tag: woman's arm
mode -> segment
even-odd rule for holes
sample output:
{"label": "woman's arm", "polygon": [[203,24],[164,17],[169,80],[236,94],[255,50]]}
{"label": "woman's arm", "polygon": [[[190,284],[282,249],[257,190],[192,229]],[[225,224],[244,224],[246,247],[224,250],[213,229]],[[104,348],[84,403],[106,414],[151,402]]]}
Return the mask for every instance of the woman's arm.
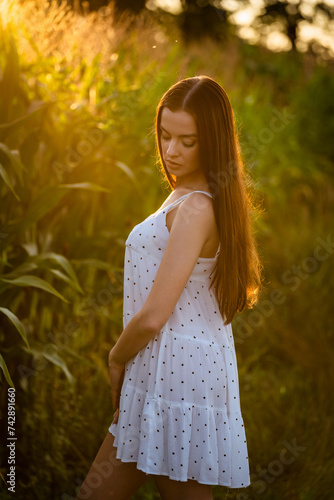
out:
{"label": "woman's arm", "polygon": [[[205,243],[214,232],[215,219],[212,202],[206,195],[199,193],[194,193],[183,201],[178,209],[172,225],[166,248],[149,295],[140,311],[129,321],[109,355],[109,365],[114,364],[119,365],[123,364],[136,355],[162,328],[169,318],[188,280]],[[193,208],[201,206],[201,210]],[[194,198],[202,197],[199,201]]]}

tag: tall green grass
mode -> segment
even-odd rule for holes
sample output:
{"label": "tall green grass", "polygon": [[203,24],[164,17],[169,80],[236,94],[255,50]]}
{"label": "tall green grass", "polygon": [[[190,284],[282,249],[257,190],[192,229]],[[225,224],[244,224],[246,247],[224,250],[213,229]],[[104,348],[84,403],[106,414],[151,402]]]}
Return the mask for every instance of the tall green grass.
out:
{"label": "tall green grass", "polygon": [[[46,13],[42,2],[19,4],[14,0],[0,19],[0,178],[1,200],[0,229],[0,287],[1,417],[6,420],[7,385],[16,385],[17,498],[54,499],[75,497],[75,489],[85,476],[110,423],[112,412],[106,361],[109,350],[122,330],[122,276],[125,239],[133,226],[155,210],[169,192],[157,169],[153,131],[155,108],[162,94],[179,78],[199,74],[211,75],[226,88],[234,108],[245,162],[263,209],[256,226],[260,252],[265,266],[265,285],[258,307],[237,317],[233,324],[238,361],[241,399],[249,450],[252,485],[244,491],[214,487],[214,498],[247,498],[312,500],[332,498],[333,450],[329,436],[333,433],[331,388],[333,379],[332,248],[325,242],[332,239],[333,177],[333,69],[307,56],[273,54],[233,39],[219,47],[209,40],[184,48],[174,25],[159,25],[146,14],[130,25],[127,20],[115,25],[111,8],[83,17],[54,3]],[[152,479],[133,498],[159,498]],[[7,451],[2,443],[0,473],[4,479],[7,472]],[[293,454],[283,450],[294,443],[304,449]],[[4,481],[0,478],[3,498],[11,498]],[[289,464],[281,462],[283,456],[293,457]]]}

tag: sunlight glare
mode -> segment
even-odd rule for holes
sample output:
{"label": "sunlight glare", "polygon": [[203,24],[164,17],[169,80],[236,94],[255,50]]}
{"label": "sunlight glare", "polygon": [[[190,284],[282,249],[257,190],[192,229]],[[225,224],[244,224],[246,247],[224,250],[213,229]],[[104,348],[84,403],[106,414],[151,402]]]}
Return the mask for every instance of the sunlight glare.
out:
{"label": "sunlight glare", "polygon": [[16,4],[15,0],[9,0],[0,2],[0,19],[4,27],[6,27],[14,16],[12,11],[14,10],[16,6],[15,4]]}
{"label": "sunlight glare", "polygon": [[292,49],[291,42],[288,37],[284,34],[278,31],[272,31],[267,35],[266,40],[266,45],[270,51],[286,51]]}
{"label": "sunlight glare", "polygon": [[253,28],[249,26],[241,26],[238,30],[238,36],[252,44],[256,44],[259,41],[260,37],[258,31]]}
{"label": "sunlight glare", "polygon": [[246,26],[251,24],[254,19],[254,11],[252,7],[247,7],[246,9],[242,9],[238,11],[231,15],[231,20],[236,24],[239,26]]}
{"label": "sunlight glare", "polygon": [[181,13],[182,11],[182,5],[181,0],[155,0],[155,5],[168,12],[176,15]]}

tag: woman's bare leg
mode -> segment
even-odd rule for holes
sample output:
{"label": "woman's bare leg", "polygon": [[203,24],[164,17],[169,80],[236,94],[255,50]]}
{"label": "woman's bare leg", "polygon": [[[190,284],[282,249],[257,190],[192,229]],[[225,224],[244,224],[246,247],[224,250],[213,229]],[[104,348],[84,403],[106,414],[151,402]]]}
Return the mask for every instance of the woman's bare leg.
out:
{"label": "woman's bare leg", "polygon": [[189,480],[185,482],[173,480],[166,476],[159,475],[153,476],[158,488],[159,492],[161,496],[162,500],[174,500],[178,499],[187,500],[212,500],[212,489],[211,485],[200,484],[194,480]]}
{"label": "woman's bare leg", "polygon": [[114,436],[108,432],[99,450],[77,495],[77,500],[130,500],[132,495],[151,477],[142,471],[137,469],[135,462],[125,463],[115,457],[117,449],[113,446]]}

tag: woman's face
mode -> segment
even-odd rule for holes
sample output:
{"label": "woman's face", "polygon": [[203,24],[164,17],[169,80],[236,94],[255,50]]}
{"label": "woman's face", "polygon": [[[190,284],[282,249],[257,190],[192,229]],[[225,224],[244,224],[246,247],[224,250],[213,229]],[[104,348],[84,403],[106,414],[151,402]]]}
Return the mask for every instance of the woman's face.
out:
{"label": "woman's face", "polygon": [[177,177],[190,174],[200,169],[198,144],[197,127],[193,116],[187,112],[179,110],[174,112],[164,106],[161,114],[160,131],[161,146],[163,159],[165,163],[169,173]]}

